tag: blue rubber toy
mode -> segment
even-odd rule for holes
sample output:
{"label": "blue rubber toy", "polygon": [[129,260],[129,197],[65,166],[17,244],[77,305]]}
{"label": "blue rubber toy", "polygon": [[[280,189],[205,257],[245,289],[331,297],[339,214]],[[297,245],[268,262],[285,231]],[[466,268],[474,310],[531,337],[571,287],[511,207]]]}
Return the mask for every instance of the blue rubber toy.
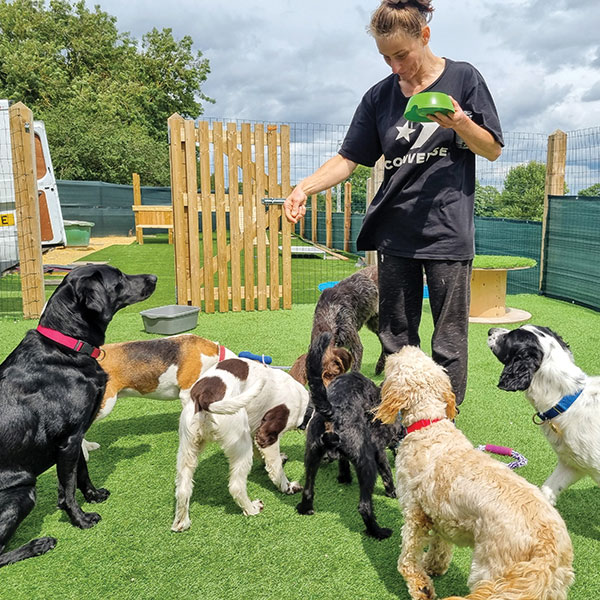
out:
{"label": "blue rubber toy", "polygon": [[258,361],[267,364],[271,364],[272,360],[272,357],[267,355],[254,354],[254,353],[247,351],[243,351],[238,354],[239,358],[240,357]]}

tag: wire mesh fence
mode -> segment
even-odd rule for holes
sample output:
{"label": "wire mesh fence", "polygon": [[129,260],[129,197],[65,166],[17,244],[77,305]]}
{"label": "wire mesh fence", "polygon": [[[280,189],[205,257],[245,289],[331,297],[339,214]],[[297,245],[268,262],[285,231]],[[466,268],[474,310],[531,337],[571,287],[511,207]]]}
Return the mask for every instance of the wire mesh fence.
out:
{"label": "wire mesh fence", "polygon": [[[344,185],[331,189],[331,218],[325,212],[323,194],[318,197],[314,218],[310,206],[302,228],[297,228],[293,246],[326,246],[329,240],[331,248],[317,248],[310,253],[299,251],[293,258],[294,279],[293,302],[313,302],[318,296],[320,287],[345,276],[364,263],[364,254],[357,251],[355,242],[365,208],[363,197],[353,189],[352,195],[351,240],[344,252]],[[18,246],[15,222],[13,154],[11,150],[8,106],[0,105],[0,266],[2,273],[0,280],[0,315],[17,315],[21,313],[21,283],[18,269]],[[316,123],[287,123],[290,127],[290,180],[293,186],[339,152],[348,126]],[[476,222],[476,252],[483,254],[517,254],[539,259],[541,223],[503,218],[489,219],[477,217]],[[548,137],[540,133],[507,132],[505,136],[505,146],[501,156],[495,163],[477,157],[477,180],[480,186],[489,186],[501,194],[509,173],[516,167],[533,162],[546,165]],[[566,193],[573,195],[583,192],[591,196],[600,196],[600,127],[567,132]],[[120,186],[121,198],[112,198],[112,188],[102,191],[106,197],[99,215],[93,215],[99,205],[95,202],[78,209],[79,184],[90,186],[89,182],[59,182],[59,186],[73,186],[70,194],[60,192],[69,218],[83,218],[76,211],[85,210],[86,219],[99,223],[102,216],[107,221],[102,236],[131,229],[131,195],[128,186]],[[534,293],[539,279],[538,268],[509,275],[508,293]],[[208,121],[241,124],[241,120],[209,117]],[[558,290],[561,269],[551,274],[552,285]],[[593,211],[588,224],[597,231],[600,226]],[[579,220],[567,234],[575,240],[578,236]],[[250,124],[281,125],[276,122],[251,121]],[[160,188],[164,196],[169,194],[168,188]],[[581,260],[589,260],[591,256],[584,253]],[[118,232],[109,230],[114,225],[120,228]],[[112,217],[112,209],[120,212]],[[331,232],[327,235],[327,221]],[[123,217],[126,211],[128,220]]]}

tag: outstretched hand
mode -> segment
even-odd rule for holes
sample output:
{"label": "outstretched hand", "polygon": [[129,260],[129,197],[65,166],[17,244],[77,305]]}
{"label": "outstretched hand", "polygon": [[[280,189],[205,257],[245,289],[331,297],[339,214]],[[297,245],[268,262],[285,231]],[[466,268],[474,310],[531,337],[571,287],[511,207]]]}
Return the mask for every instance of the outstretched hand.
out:
{"label": "outstretched hand", "polygon": [[288,221],[295,224],[306,214],[306,206],[307,196],[299,186],[296,186],[290,195],[286,199],[283,206],[285,215]]}

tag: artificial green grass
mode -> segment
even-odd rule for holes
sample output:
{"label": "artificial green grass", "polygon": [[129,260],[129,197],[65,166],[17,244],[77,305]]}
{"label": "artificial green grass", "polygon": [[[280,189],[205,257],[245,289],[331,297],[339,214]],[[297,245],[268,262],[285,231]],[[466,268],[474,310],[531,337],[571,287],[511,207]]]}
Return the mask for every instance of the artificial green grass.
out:
{"label": "artificial green grass", "polygon": [[[19,600],[44,599],[110,600],[196,598],[207,600],[354,599],[409,599],[405,585],[396,569],[402,520],[397,501],[386,497],[379,479],[373,500],[380,525],[394,528],[392,538],[379,542],[365,536],[363,524],[357,511],[358,487],[356,481],[346,487],[336,482],[337,465],[324,465],[318,473],[314,516],[300,516],[294,510],[300,496],[284,496],[275,489],[257,460],[249,478],[249,496],[264,500],[265,510],[256,517],[244,517],[227,492],[227,462],[217,444],[209,445],[199,461],[190,511],[192,529],[179,535],[170,531],[174,507],[174,485],[179,401],[120,398],[110,416],[91,427],[86,438],[101,443],[101,449],[91,453],[89,468],[92,482],[113,492],[105,504],[83,504],[85,511],[97,511],[103,519],[95,528],[83,531],[71,526],[63,512],[56,509],[57,482],[54,467],[38,479],[38,503],[8,544],[9,551],[37,536],[57,536],[59,545],[46,555],[0,569],[0,597]],[[517,472],[539,486],[555,467],[555,455],[531,419],[532,410],[522,393],[506,393],[496,387],[502,367],[486,346],[488,324],[471,324],[468,393],[456,423],[476,445],[490,443],[514,447],[529,459],[529,464]],[[200,314],[195,333],[220,342],[236,352],[245,350],[272,355],[273,364],[287,366],[308,347],[314,305],[294,305],[293,310],[246,313]],[[600,548],[600,492],[588,478],[563,493],[557,506],[568,526],[574,544],[576,580],[569,599],[589,600],[600,596],[596,572]],[[509,306],[532,312],[532,322],[554,328],[569,342],[579,365],[590,374],[598,372],[597,351],[600,341],[599,315],[591,310],[535,295],[508,296]],[[457,549],[448,574],[435,579],[438,596],[466,595],[471,550]],[[107,342],[158,337],[144,332],[138,304],[117,314],[107,331]],[[285,468],[290,479],[303,480],[303,432],[286,433],[281,448],[290,458]],[[3,322],[0,355],[2,361],[35,322]],[[365,329],[361,335],[365,348],[362,372],[380,382],[373,374],[380,347],[376,336]],[[138,264],[120,265],[129,272],[151,271],[162,266],[162,258],[149,253]],[[431,316],[426,302],[421,330],[423,350],[430,351]]]}
{"label": "artificial green grass", "polygon": [[536,264],[536,260],[526,257],[495,255],[475,255],[473,262],[473,268],[486,269],[509,269],[534,267]]}

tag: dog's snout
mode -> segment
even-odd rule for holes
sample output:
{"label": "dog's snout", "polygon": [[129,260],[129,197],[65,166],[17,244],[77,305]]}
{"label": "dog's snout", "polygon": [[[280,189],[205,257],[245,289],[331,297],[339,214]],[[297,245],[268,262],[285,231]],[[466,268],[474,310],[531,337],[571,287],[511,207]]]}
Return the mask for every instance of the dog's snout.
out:
{"label": "dog's snout", "polygon": [[489,348],[493,349],[498,341],[508,330],[501,328],[494,328],[496,327],[488,329],[488,334],[487,343]]}

